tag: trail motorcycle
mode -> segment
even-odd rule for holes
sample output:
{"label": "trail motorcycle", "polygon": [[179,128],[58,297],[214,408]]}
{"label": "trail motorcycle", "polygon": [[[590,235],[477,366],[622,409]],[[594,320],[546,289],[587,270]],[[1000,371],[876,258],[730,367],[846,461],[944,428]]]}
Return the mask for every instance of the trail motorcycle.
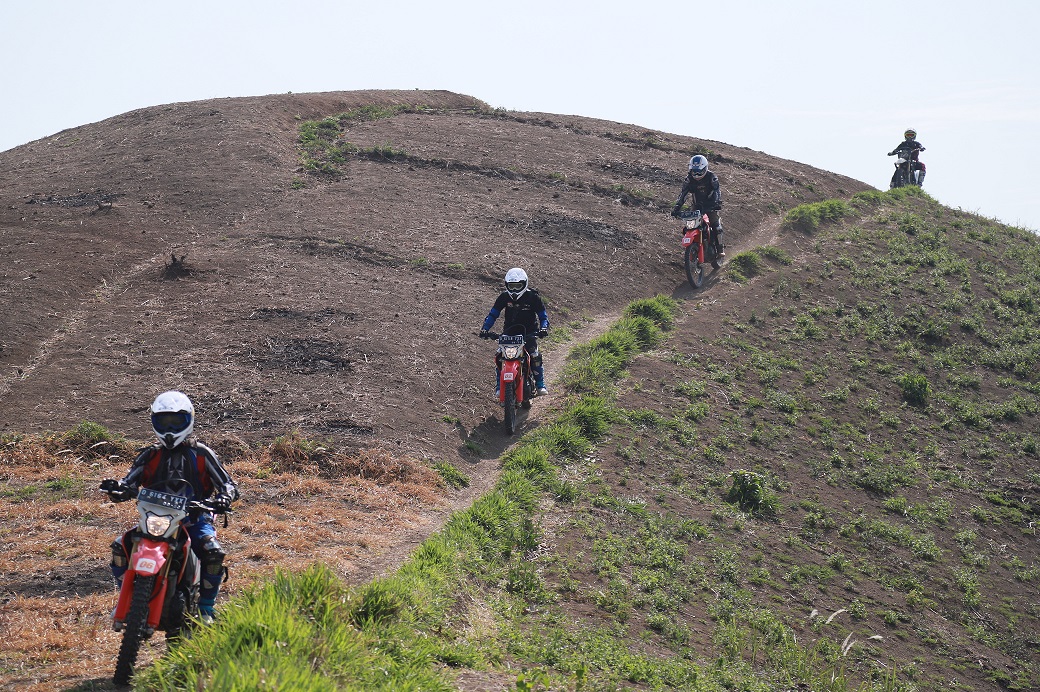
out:
{"label": "trail motorcycle", "polygon": [[703,282],[704,263],[708,262],[715,270],[720,267],[707,213],[698,210],[691,213],[687,212],[680,215],[684,223],[683,237],[681,243],[684,250],[684,262],[686,274],[690,284],[695,289],[700,288]]}
{"label": "trail motorcycle", "polygon": [[888,155],[899,155],[895,164],[895,172],[890,183],[890,189],[911,185],[921,186],[922,182],[924,166],[918,159],[917,152],[900,151],[891,153]]}
{"label": "trail motorcycle", "polygon": [[[113,615],[113,630],[123,633],[113,680],[116,685],[125,686],[129,683],[141,644],[157,630],[165,631],[168,639],[173,639],[187,632],[193,618],[197,617],[200,579],[200,562],[191,549],[191,540],[182,522],[193,510],[214,511],[207,503],[190,500],[191,486],[185,481],[176,480],[137,490],[136,496],[139,524],[124,534],[123,543],[128,554],[128,568],[123,577],[116,608]],[[113,479],[106,479],[100,487],[115,499],[130,499],[135,497],[133,490]]]}
{"label": "trail motorcycle", "polygon": [[504,405],[504,422],[507,434],[513,435],[517,428],[517,408],[529,409],[536,390],[531,367],[531,358],[525,347],[527,335],[523,326],[516,325],[507,329],[501,334],[488,332],[487,337],[497,339],[498,345],[495,360],[498,371],[498,391],[499,401]]}

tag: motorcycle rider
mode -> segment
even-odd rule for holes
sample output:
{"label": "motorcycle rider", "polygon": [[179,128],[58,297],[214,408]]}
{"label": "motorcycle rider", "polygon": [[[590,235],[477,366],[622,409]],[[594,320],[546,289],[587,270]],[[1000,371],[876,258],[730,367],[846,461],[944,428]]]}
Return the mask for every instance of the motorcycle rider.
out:
{"label": "motorcycle rider", "polygon": [[[919,153],[925,151],[925,147],[920,144],[916,139],[917,133],[914,128],[907,128],[904,133],[904,141],[899,144],[894,150],[888,153],[889,156],[900,154],[905,154],[906,158],[911,162],[911,170],[918,170],[918,178],[916,184],[923,187],[923,182],[926,175],[926,167],[924,163],[919,161]],[[899,172],[897,167],[890,183],[890,187],[895,187],[897,177]]]}
{"label": "motorcycle rider", "polygon": [[[525,349],[530,354],[532,372],[536,381],[537,396],[548,394],[544,379],[543,359],[538,349],[538,338],[547,336],[549,326],[549,322],[544,304],[537,291],[529,286],[528,276],[522,268],[514,267],[507,271],[504,279],[505,290],[500,293],[484,321],[479,334],[480,338],[489,338],[489,331],[504,310],[503,331],[507,331],[510,327],[521,326],[526,330]],[[496,400],[498,397],[498,380],[496,376]]]}
{"label": "motorcycle rider", "polygon": [[[218,512],[226,511],[239,496],[237,487],[212,450],[196,440],[187,440],[193,431],[194,409],[189,397],[178,391],[167,391],[158,395],[151,406],[151,424],[159,443],[141,449],[126,476],[120,481],[107,481],[101,485],[115,503],[135,498],[138,489],[173,479],[184,479],[191,485],[193,494],[189,499],[197,501],[205,500]],[[201,577],[199,596],[199,614],[205,624],[213,623],[214,604],[225,575],[224,560],[226,554],[218,542],[211,512],[194,510],[185,521],[193,551],[200,561]],[[119,588],[122,583],[122,578],[128,567],[130,547],[123,544],[124,535],[113,541],[111,570]]]}
{"label": "motorcycle rider", "polygon": [[726,257],[721,237],[723,230],[719,212],[721,208],[721,194],[718,176],[708,168],[708,161],[706,157],[698,154],[691,158],[688,165],[688,173],[678,199],[671,213],[672,217],[679,217],[681,209],[687,196],[692,194],[693,207],[700,210],[708,215],[713,240],[719,259]]}

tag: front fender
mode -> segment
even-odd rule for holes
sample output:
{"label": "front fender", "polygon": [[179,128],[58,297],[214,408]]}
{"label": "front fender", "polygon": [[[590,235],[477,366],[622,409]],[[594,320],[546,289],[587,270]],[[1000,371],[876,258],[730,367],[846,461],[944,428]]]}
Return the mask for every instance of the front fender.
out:
{"label": "front fender", "polygon": [[517,399],[522,401],[523,395],[523,385],[521,371],[521,363],[517,360],[504,360],[501,365],[500,375],[499,400],[504,402],[507,383],[512,382],[516,385],[515,390]]}
{"label": "front fender", "polygon": [[150,598],[148,626],[153,628],[157,627],[160,619],[167,589],[167,571],[169,547],[167,543],[150,541],[146,539],[138,543],[131,554],[128,569],[124,576],[114,619],[120,622],[124,621],[128,612],[136,583],[137,576],[145,577],[159,575]]}
{"label": "front fender", "polygon": [[146,576],[151,576],[160,572],[167,561],[167,554],[168,546],[164,543],[154,543],[146,541],[141,541],[131,556],[129,569],[134,572]]}

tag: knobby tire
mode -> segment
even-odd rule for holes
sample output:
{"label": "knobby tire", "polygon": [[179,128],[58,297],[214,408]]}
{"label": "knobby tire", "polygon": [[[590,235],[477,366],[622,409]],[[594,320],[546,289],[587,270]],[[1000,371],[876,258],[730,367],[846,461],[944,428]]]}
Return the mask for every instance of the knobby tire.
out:
{"label": "knobby tire", "polygon": [[685,269],[688,280],[691,286],[695,289],[699,289],[703,282],[703,265],[698,263],[698,245],[692,244],[685,248],[684,259]]}
{"label": "knobby tire", "polygon": [[116,685],[125,686],[129,684],[138,655],[140,647],[146,636],[147,623],[150,610],[149,606],[156,578],[154,575],[149,577],[136,577],[134,584],[134,592],[124,627],[123,636],[118,655],[113,681]]}
{"label": "knobby tire", "polygon": [[504,401],[505,407],[504,420],[507,434],[512,435],[515,433],[517,425],[517,411],[515,391],[515,382],[508,382],[506,385]]}

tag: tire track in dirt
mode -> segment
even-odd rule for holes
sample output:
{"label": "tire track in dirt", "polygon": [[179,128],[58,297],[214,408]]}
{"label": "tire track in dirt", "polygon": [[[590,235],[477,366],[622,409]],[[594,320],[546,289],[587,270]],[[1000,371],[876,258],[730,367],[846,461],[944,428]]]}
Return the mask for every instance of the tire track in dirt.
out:
{"label": "tire track in dirt", "polygon": [[82,307],[70,311],[65,319],[54,331],[51,336],[41,341],[35,353],[15,373],[0,380],[0,401],[9,394],[15,382],[27,379],[36,371],[47,364],[60,345],[72,339],[81,329],[95,310],[109,302],[113,297],[125,290],[136,277],[155,265],[161,258],[166,256],[165,252],[149,258],[131,267],[122,281],[110,285],[104,278],[93,290],[93,298],[81,302]]}

